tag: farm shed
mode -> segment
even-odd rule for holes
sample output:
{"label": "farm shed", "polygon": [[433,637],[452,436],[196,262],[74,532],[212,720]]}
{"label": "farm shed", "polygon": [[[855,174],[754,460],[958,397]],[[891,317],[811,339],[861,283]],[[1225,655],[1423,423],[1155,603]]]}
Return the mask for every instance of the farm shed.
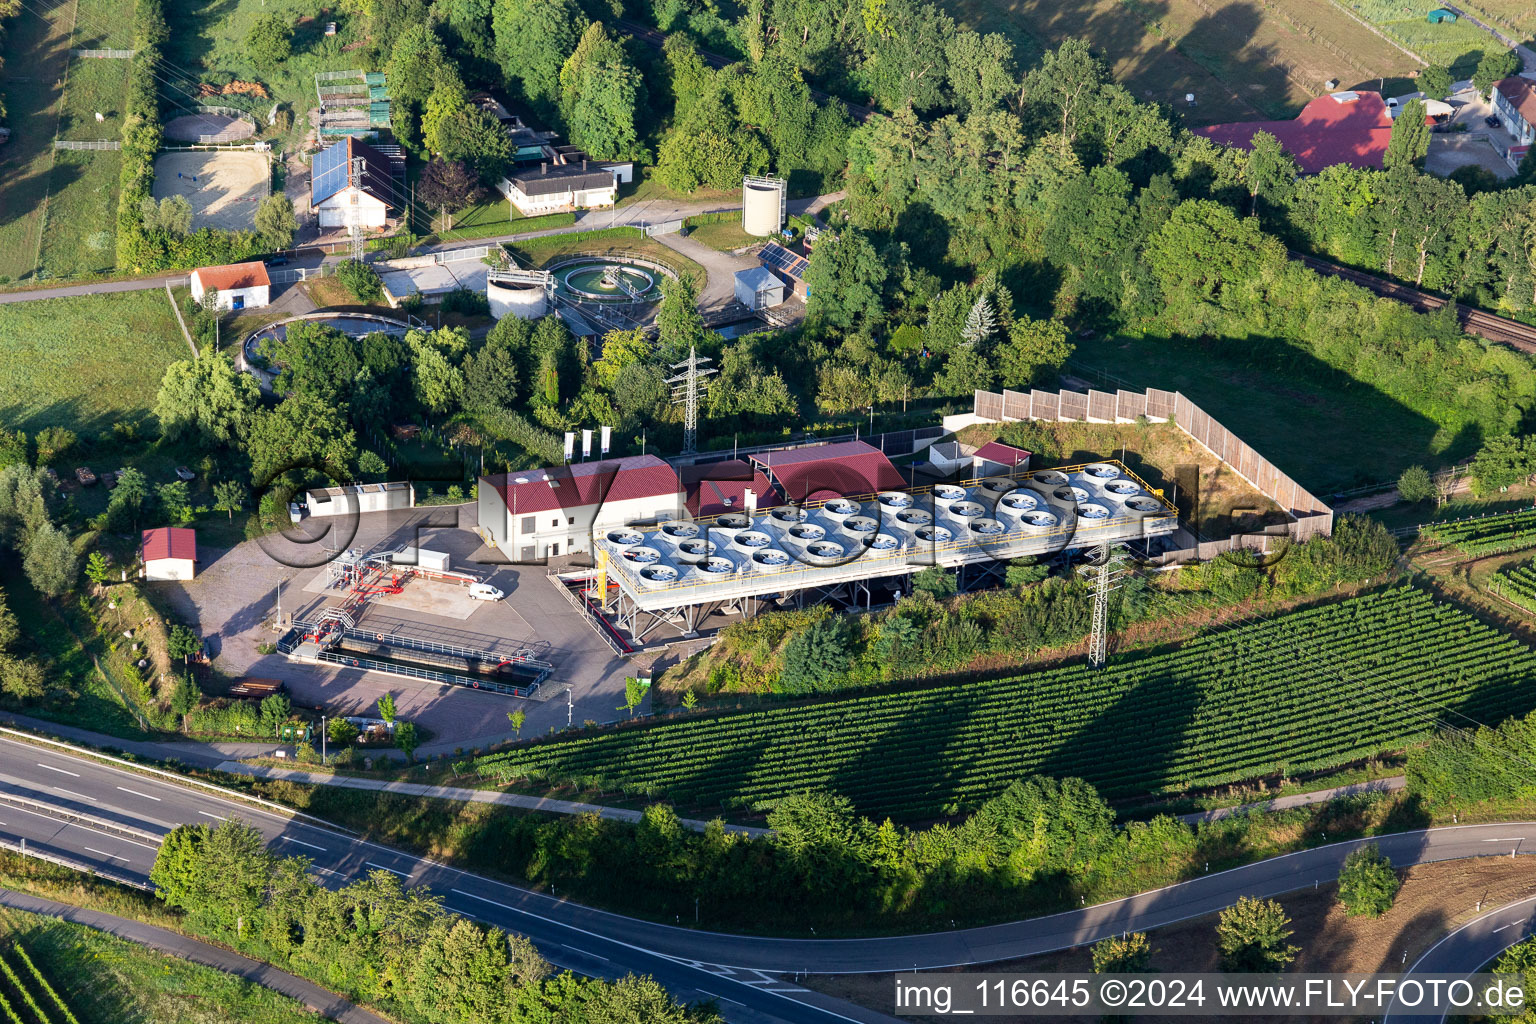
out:
{"label": "farm shed", "polygon": [[1434,24],[1446,22],[1454,22],[1458,20],[1458,16],[1456,12],[1443,7],[1430,11],[1426,17],[1427,22]]}
{"label": "farm shed", "polygon": [[785,300],[785,284],[766,267],[758,266],[737,271],[734,276],[734,290],[736,300],[752,311],[779,305]]}
{"label": "farm shed", "polygon": [[159,528],[142,531],[140,555],[143,566],[143,575],[146,580],[190,580],[194,578],[197,559],[196,533],[191,528]]}
{"label": "farm shed", "polygon": [[207,292],[215,291],[218,309],[225,311],[238,311],[267,305],[270,301],[270,279],[264,262],[255,261],[246,263],[194,269],[190,276],[190,287],[193,300],[201,304]]}

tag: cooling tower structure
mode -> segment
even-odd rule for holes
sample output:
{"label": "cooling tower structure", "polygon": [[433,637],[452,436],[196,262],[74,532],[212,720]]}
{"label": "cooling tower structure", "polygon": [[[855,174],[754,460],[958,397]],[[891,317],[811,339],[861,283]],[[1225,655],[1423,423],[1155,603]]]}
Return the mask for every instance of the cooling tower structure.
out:
{"label": "cooling tower structure", "polygon": [[552,274],[543,271],[493,270],[487,274],[487,294],[491,315],[498,320],[507,315],[533,320],[544,315],[550,310],[553,287]]}
{"label": "cooling tower structure", "polygon": [[743,229],[749,234],[760,237],[768,237],[778,234],[785,222],[786,214],[787,182],[783,179],[753,176],[743,178]]}
{"label": "cooling tower structure", "polygon": [[715,517],[613,528],[594,538],[599,570],[597,593],[608,594],[608,583],[617,584],[617,594],[608,598],[618,624],[638,642],[663,621],[690,631],[716,607],[797,592],[868,591],[868,581],[906,575],[932,565],[950,568],[1147,539],[1175,532],[1178,511],[1119,462],[1108,461],[1063,468],[864,495],[848,495],[802,505],[787,505],[751,513],[733,512]]}

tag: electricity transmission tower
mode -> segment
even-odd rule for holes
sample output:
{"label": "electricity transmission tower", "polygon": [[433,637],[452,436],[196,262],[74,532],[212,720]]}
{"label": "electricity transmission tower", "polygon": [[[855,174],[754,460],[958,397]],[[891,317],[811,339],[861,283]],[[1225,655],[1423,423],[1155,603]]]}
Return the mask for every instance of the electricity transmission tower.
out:
{"label": "electricity transmission tower", "polygon": [[713,361],[708,357],[697,357],[696,348],[690,347],[690,357],[686,361],[671,365],[671,369],[684,371],[665,381],[673,387],[673,404],[682,404],[685,408],[684,441],[682,454],[696,454],[696,443],[699,394],[704,378],[718,371],[713,368],[704,368],[705,364]]}
{"label": "electricity transmission tower", "polygon": [[[350,239],[350,259],[356,262],[362,262],[364,257],[365,243],[361,219],[361,205],[355,201],[360,196],[352,195],[353,202],[347,207],[347,221]],[[361,157],[351,159],[349,170],[350,182],[357,191],[361,193],[366,161]]]}
{"label": "electricity transmission tower", "polygon": [[1107,659],[1109,598],[1121,580],[1130,570],[1121,562],[1115,559],[1108,545],[1100,544],[1091,551],[1092,562],[1084,568],[1084,574],[1092,576],[1093,596],[1092,623],[1089,641],[1088,654],[1090,665],[1095,668],[1102,667]]}

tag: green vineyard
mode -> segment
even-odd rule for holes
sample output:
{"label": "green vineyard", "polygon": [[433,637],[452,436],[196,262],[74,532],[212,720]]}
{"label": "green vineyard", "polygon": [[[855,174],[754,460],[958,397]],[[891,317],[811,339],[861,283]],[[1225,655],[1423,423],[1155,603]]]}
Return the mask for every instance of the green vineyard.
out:
{"label": "green vineyard", "polygon": [[0,949],[0,1020],[8,1024],[80,1024],[53,986],[33,962],[19,942],[14,942],[9,951]]}
{"label": "green vineyard", "polygon": [[1509,601],[1532,612],[1536,612],[1536,562],[1527,562],[1507,567],[1494,574],[1489,582],[1489,590]]}
{"label": "green vineyard", "polygon": [[549,740],[479,759],[480,774],[504,780],[520,777],[648,794],[691,807],[763,807],[791,792],[816,788],[846,795],[866,814],[911,820],[975,807],[1018,778],[1034,774],[1083,777],[1109,799],[1229,783],[1273,772],[1324,769],[1404,746],[1433,732],[1443,720],[1466,724],[1446,708],[1489,722],[1536,708],[1536,654],[1522,643],[1415,588],[1400,587],[1200,636],[1178,648],[1120,654],[1099,672],[1079,663],[997,679],[603,731],[589,736]]}
{"label": "green vineyard", "polygon": [[1477,557],[1516,551],[1536,546],[1536,508],[1532,508],[1425,526],[1422,532],[1423,536],[1444,545],[1456,547],[1468,556]]}

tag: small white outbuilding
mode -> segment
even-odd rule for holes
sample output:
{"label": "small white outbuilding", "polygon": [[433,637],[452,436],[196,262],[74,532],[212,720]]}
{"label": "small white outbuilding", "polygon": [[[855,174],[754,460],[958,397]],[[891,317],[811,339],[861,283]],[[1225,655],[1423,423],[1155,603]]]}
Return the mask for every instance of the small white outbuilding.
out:
{"label": "small white outbuilding", "polygon": [[759,266],[737,271],[734,276],[734,291],[736,300],[749,309],[754,311],[779,305],[784,301],[785,285],[780,279],[765,267]]}
{"label": "small white outbuilding", "polygon": [[169,527],[142,531],[140,556],[143,567],[143,575],[146,580],[191,580],[195,577],[197,557],[196,535],[194,529]]}
{"label": "small white outbuilding", "polygon": [[192,271],[190,278],[190,291],[195,302],[202,303],[206,294],[210,291],[216,293],[218,309],[225,311],[234,311],[265,306],[270,303],[270,278],[264,263],[255,261],[239,264],[200,268]]}

